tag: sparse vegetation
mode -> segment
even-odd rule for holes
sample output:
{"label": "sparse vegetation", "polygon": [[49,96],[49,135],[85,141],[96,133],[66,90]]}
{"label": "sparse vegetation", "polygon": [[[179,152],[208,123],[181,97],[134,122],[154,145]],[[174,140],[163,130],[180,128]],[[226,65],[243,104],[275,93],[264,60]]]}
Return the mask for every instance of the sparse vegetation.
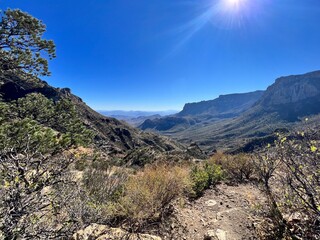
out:
{"label": "sparse vegetation", "polygon": [[250,180],[254,173],[254,168],[252,156],[243,153],[235,155],[228,155],[221,152],[219,152],[215,154],[209,159],[209,163],[215,164],[219,166],[221,166],[225,173],[227,178],[231,181],[238,182],[242,182],[245,180]]}
{"label": "sparse vegetation", "polygon": [[124,194],[119,200],[117,213],[124,219],[125,224],[129,229],[131,231],[136,231],[140,230],[147,225],[161,220],[168,213],[170,204],[178,198],[183,196],[183,194],[190,191],[191,185],[188,169],[176,166],[157,165],[155,166],[150,166],[130,177],[124,186]]}

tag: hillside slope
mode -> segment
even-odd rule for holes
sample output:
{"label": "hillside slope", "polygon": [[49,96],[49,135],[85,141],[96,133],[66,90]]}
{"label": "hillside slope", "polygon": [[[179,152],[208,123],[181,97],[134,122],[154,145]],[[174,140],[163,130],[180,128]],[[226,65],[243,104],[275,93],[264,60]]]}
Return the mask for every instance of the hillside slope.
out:
{"label": "hillside slope", "polygon": [[[75,106],[79,115],[83,122],[87,127],[95,132],[95,143],[97,147],[110,156],[118,157],[126,160],[126,162],[140,162],[139,158],[149,158],[145,161],[152,161],[152,158],[160,158],[164,156],[169,158],[176,155],[181,155],[181,157],[190,158],[188,151],[184,146],[168,138],[151,133],[146,133],[132,127],[116,119],[103,116],[90,108],[82,100],[82,99],[72,94],[69,88],[65,88],[61,89],[52,87],[45,82],[40,80],[25,81],[13,76],[8,77],[2,77],[0,80],[0,95],[3,101],[12,101],[25,96],[30,93],[40,93],[50,99],[56,101],[63,98],[69,99]],[[197,157],[205,157],[202,153]]]}

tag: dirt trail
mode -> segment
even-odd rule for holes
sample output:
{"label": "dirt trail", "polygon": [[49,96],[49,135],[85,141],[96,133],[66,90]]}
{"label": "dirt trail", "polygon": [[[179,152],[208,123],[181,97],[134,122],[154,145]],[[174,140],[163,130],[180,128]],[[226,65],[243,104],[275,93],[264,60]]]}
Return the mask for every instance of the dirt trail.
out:
{"label": "dirt trail", "polygon": [[247,184],[232,186],[221,184],[215,189],[207,190],[203,197],[200,198],[194,202],[188,204],[182,208],[178,208],[176,213],[177,219],[176,225],[173,223],[171,227],[173,232],[170,239],[184,239],[188,240],[207,239],[230,240],[251,239],[258,239],[255,229],[255,226],[258,221],[257,215],[255,214],[265,202],[263,195],[255,186]]}

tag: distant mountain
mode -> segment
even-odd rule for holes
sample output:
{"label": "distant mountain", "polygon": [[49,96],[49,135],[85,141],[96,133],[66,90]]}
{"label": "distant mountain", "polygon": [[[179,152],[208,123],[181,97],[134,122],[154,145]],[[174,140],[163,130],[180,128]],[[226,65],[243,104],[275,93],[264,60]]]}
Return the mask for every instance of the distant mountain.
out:
{"label": "distant mountain", "polygon": [[175,128],[179,127],[184,129],[196,124],[196,120],[192,119],[194,118],[181,117],[177,116],[170,116],[161,118],[149,119],[145,120],[139,127],[143,130],[152,129],[160,131],[166,131]]}
{"label": "distant mountain", "polygon": [[125,120],[129,118],[131,119],[132,118],[144,117],[156,115],[165,116],[177,113],[179,111],[174,110],[158,111],[132,111],[114,110],[98,110],[98,112],[106,116],[113,117],[114,117],[121,120]]}
{"label": "distant mountain", "polygon": [[[278,78],[265,92],[256,92],[257,101],[248,101],[248,105],[238,100],[232,101],[232,95],[226,95],[231,98],[227,104],[220,104],[226,108],[218,108],[219,105],[214,102],[220,102],[224,97],[220,97],[214,100],[205,102],[186,105],[183,111],[175,115],[177,117],[182,115],[185,120],[189,119],[189,124],[180,120],[174,119],[180,127],[173,127],[168,122],[173,121],[173,118],[162,118],[150,121],[145,121],[141,126],[142,129],[154,129],[183,143],[196,142],[203,149],[210,151],[217,149],[233,151],[243,145],[253,141],[264,142],[264,139],[270,139],[272,133],[279,130],[284,131],[295,127],[300,124],[299,119],[309,116],[320,114],[320,71]],[[237,109],[236,102],[239,102],[239,106],[245,107]],[[209,103],[215,103],[213,109]],[[231,117],[226,117],[229,113]],[[181,127],[187,125],[189,127]]]}
{"label": "distant mountain", "polygon": [[177,116],[190,116],[209,115],[217,117],[220,116],[236,116],[240,113],[248,109],[255,103],[260,99],[264,92],[265,91],[254,91],[256,92],[221,95],[217,98],[213,100],[205,101],[194,103],[186,103],[182,111],[177,114]]}
{"label": "distant mountain", "polygon": [[[162,116],[158,114],[154,115],[148,116],[142,116],[134,118],[130,118],[122,119],[124,121],[134,127],[137,127],[141,125],[145,120],[149,119],[151,120],[161,118]],[[120,119],[122,118],[119,118],[115,116],[115,118]]]}
{"label": "distant mountain", "polygon": [[264,92],[265,91],[254,91],[256,92],[222,95],[217,98],[213,100],[205,101],[194,103],[186,103],[182,111],[174,115],[166,117],[153,119],[149,119],[142,123],[139,127],[144,130],[148,129],[152,129],[160,131],[166,131],[170,130],[175,131],[178,129],[185,129],[191,126],[208,122],[213,122],[218,120],[232,118],[238,116],[243,112],[251,107],[256,102],[260,99]]}
{"label": "distant mountain", "polygon": [[159,118],[173,114],[177,113],[179,111],[174,110],[160,111],[151,111],[153,112],[147,111],[124,111],[120,110],[110,111],[105,111],[101,110],[98,112],[102,114],[102,115],[111,117],[120,120],[124,121],[130,125],[134,127],[137,127],[142,124],[145,120],[150,119],[154,119]]}
{"label": "distant mountain", "polygon": [[[120,158],[129,164],[141,164],[161,158],[169,160],[173,157],[176,161],[178,155],[182,159],[193,158],[194,154],[189,154],[187,148],[180,144],[168,138],[151,133],[145,133],[122,122],[114,118],[106,117],[94,111],[83,102],[82,99],[72,94],[70,89],[66,88],[61,89],[52,87],[45,82],[38,79],[30,81],[23,80],[14,76],[0,77],[0,101],[10,102],[25,96],[30,93],[40,93],[50,99],[56,101],[60,99],[69,99],[74,104],[81,119],[86,126],[95,132],[95,145],[101,150],[106,153],[108,157]],[[205,157],[201,153],[198,157]]]}

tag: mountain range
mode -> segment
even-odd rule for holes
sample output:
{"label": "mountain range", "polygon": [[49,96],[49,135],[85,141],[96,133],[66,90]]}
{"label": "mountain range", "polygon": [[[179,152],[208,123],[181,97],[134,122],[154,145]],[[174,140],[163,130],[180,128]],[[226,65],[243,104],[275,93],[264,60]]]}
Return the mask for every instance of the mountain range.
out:
{"label": "mountain range", "polygon": [[118,117],[118,119],[124,118],[122,119],[131,118],[146,117],[156,115],[164,116],[169,115],[176,114],[174,113],[180,112],[175,110],[157,111],[133,111],[115,110],[98,110],[98,112],[106,116],[113,117]]}
{"label": "mountain range", "polygon": [[95,132],[95,145],[108,156],[121,159],[127,164],[138,165],[159,159],[200,159],[207,158],[202,150],[208,153],[218,150],[235,151],[242,149],[249,149],[256,143],[266,142],[276,130],[287,131],[300,124],[305,115],[309,117],[320,113],[320,71],[278,78],[275,82],[264,91],[223,95],[213,100],[186,104],[181,112],[166,116],[154,115],[148,117],[146,121],[144,116],[135,118],[136,124],[142,122],[139,126],[140,130],[112,117],[106,117],[90,108],[78,97],[72,94],[69,88],[55,88],[43,81],[39,80],[26,81],[14,76],[0,78],[0,99],[7,102],[14,101],[31,93],[41,93],[46,97],[55,101],[64,98],[69,99],[75,106],[83,123],[90,129]]}
{"label": "mountain range", "polygon": [[137,127],[142,124],[145,120],[149,119],[153,119],[160,118],[165,116],[174,114],[178,112],[180,112],[175,110],[157,111],[133,111],[113,110],[99,110],[98,112],[105,116],[115,118],[124,121],[132,126]]}
{"label": "mountain range", "polygon": [[320,113],[320,71],[316,71],[309,73],[278,78],[275,82],[264,91],[257,91],[249,93],[223,95],[213,100],[186,104],[181,112],[170,116],[153,119],[148,119],[139,126],[142,130],[149,130],[157,132],[170,137],[184,143],[195,142],[204,149],[210,152],[218,149],[232,151],[245,144],[251,141],[256,141],[260,138],[267,138],[275,131],[279,129],[290,129],[299,124],[299,120],[306,116],[315,115]]}
{"label": "mountain range", "polygon": [[149,129],[153,129],[161,131],[165,131],[169,130],[173,131],[178,130],[185,129],[195,125],[211,122],[215,122],[219,120],[224,119],[232,118],[238,116],[243,112],[250,108],[263,94],[263,91],[255,91],[255,92],[239,94],[221,95],[216,99],[207,101],[203,101],[198,103],[187,103],[184,107],[182,111],[174,115],[169,116],[161,118],[149,119],[139,126],[143,130]]}

